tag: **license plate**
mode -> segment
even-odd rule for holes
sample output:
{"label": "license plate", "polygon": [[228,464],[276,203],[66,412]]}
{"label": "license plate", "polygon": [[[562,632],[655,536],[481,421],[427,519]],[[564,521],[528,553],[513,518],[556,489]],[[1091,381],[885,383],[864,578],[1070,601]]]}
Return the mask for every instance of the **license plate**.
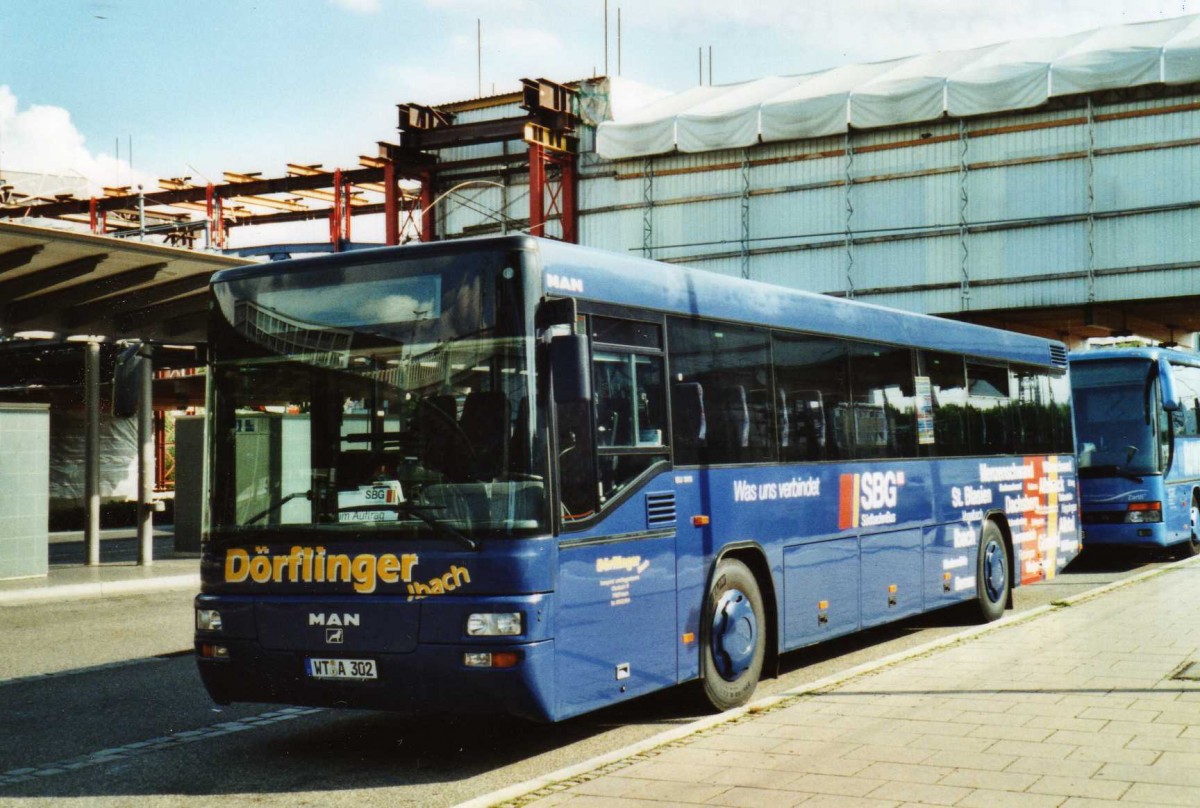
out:
{"label": "license plate", "polygon": [[374,660],[338,659],[320,658],[307,658],[305,662],[306,672],[310,678],[319,679],[348,680],[377,680],[376,664]]}

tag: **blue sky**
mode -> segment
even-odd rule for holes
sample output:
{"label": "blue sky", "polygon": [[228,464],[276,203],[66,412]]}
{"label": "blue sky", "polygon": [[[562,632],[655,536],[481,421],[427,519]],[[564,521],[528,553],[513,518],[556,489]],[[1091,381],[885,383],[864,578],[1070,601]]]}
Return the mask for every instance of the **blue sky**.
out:
{"label": "blue sky", "polygon": [[[516,90],[523,75],[568,81],[604,68],[604,0],[21,0],[0,1],[0,169],[78,174],[99,185],[170,175],[220,181],[223,170],[283,175],[287,161],[353,167],[359,154],[374,154],[377,140],[396,140],[396,103],[409,101],[435,104],[477,95],[476,20],[482,24],[484,93]],[[1199,0],[1011,0],[1002,4],[989,0],[760,0],[739,4],[724,0],[609,0],[609,73],[616,74],[616,8],[622,13],[622,76],[663,89],[681,90],[698,82],[697,50],[713,46],[713,79],[722,83],[941,49],[968,47],[1017,37],[1055,34],[1200,11]],[[133,171],[127,164],[132,137]]]}

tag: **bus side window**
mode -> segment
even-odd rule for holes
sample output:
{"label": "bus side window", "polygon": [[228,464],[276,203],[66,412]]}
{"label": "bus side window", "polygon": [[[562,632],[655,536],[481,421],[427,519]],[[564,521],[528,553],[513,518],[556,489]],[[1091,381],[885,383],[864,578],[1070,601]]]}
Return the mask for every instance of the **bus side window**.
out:
{"label": "bus side window", "polygon": [[916,412],[913,375],[913,358],[911,349],[864,343],[850,343],[851,357],[851,384],[854,404],[855,456],[863,458],[882,457],[917,457]]}
{"label": "bus side window", "polygon": [[968,392],[967,418],[969,449],[972,453],[1001,453],[1017,451],[1013,433],[1010,380],[1007,368],[967,361],[966,365]]}
{"label": "bus side window", "polygon": [[918,351],[919,375],[930,378],[935,439],[933,444],[928,447],[932,456],[945,457],[968,455],[966,432],[966,415],[967,395],[964,358],[960,355],[930,351]]}
{"label": "bus side window", "polygon": [[[1013,426],[1016,438],[1015,450],[1020,453],[1029,454],[1070,453],[1072,440],[1070,423],[1069,390],[1065,383],[1065,374],[1055,378],[1043,369],[1028,366],[1014,365],[1009,368],[1016,399],[1013,405]],[[1087,465],[1091,461],[1098,447],[1092,443],[1080,450],[1080,464]],[[1086,413],[1088,398],[1080,402],[1081,413]]]}
{"label": "bus side window", "polygon": [[849,435],[850,419],[846,410],[849,397],[849,375],[847,342],[837,338],[773,332],[772,347],[775,363],[776,386],[780,393],[779,402],[787,405],[786,418],[778,417],[779,444],[783,459],[792,461],[803,460],[810,461],[848,459],[851,454]]}
{"label": "bus side window", "polygon": [[595,485],[600,506],[615,496],[651,466],[667,457],[666,433],[667,429],[665,380],[661,325],[643,321],[618,319],[596,315],[590,318],[593,345],[592,360],[596,463],[597,474]]}
{"label": "bus side window", "polygon": [[[675,454],[678,464],[726,464],[764,462],[775,458],[776,426],[773,400],[769,393],[772,380],[768,331],[716,322],[668,318],[669,353],[674,392],[680,391],[683,384],[698,385],[702,393],[700,401],[704,415],[704,441],[697,443],[692,436],[691,444]],[[688,388],[686,404],[673,403],[673,419],[694,427],[695,388]],[[694,408],[690,415],[681,413],[681,405]],[[678,435],[686,442],[690,435]]]}
{"label": "bus side window", "polygon": [[1200,422],[1198,422],[1198,408],[1200,408],[1200,368],[1178,365],[1172,366],[1177,398],[1181,405],[1179,410],[1174,413],[1176,436],[1194,437],[1200,434]]}
{"label": "bus side window", "polygon": [[564,521],[575,521],[589,517],[595,512],[597,492],[595,456],[593,449],[590,406],[588,402],[557,403],[556,413],[558,440],[558,459],[560,482],[561,515]]}

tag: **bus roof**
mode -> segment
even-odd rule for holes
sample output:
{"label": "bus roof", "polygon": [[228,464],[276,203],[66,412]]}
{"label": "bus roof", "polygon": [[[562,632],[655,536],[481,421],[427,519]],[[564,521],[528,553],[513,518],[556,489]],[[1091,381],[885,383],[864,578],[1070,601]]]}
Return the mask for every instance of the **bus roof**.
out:
{"label": "bus roof", "polygon": [[1144,359],[1148,361],[1156,361],[1161,358],[1167,358],[1171,363],[1200,367],[1200,355],[1189,351],[1160,347],[1131,346],[1071,351],[1068,360],[1072,363],[1127,359]]}
{"label": "bus roof", "polygon": [[261,264],[224,270],[213,276],[213,283],[324,269],[403,256],[408,259],[500,249],[533,251],[539,254],[546,293],[631,307],[878,342],[966,354],[977,358],[1020,362],[1040,366],[1066,367],[1066,348],[1058,341],[819,294],[542,238],[518,235],[454,240],[348,252],[336,255]]}

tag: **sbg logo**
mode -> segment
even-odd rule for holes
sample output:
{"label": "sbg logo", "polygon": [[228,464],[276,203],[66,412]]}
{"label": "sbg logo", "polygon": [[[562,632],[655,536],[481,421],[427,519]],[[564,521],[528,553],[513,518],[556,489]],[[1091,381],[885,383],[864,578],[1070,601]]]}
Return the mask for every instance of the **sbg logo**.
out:
{"label": "sbg logo", "polygon": [[898,497],[898,487],[904,484],[904,472],[888,471],[886,472],[870,472],[861,474],[861,488],[860,501],[862,510],[873,510],[883,508],[893,508],[897,505]]}
{"label": "sbg logo", "polygon": [[898,491],[905,483],[904,471],[885,471],[840,475],[838,526],[843,530],[854,528],[895,523],[897,519],[894,509],[898,503]]}

